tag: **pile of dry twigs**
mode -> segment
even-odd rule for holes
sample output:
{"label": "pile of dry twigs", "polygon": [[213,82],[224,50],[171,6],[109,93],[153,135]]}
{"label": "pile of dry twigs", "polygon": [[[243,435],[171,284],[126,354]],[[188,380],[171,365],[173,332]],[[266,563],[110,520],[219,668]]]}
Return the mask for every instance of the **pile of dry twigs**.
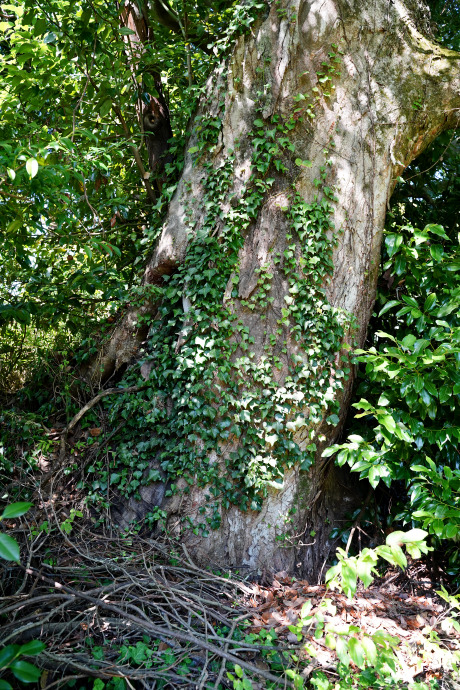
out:
{"label": "pile of dry twigs", "polygon": [[43,669],[41,688],[62,687],[75,678],[79,681],[75,687],[92,687],[94,678],[106,679],[123,678],[127,688],[231,688],[226,672],[237,664],[262,683],[260,687],[291,687],[285,677],[276,676],[260,663],[260,646],[243,642],[245,636],[236,632],[252,612],[242,603],[252,592],[252,586],[236,579],[205,571],[193,563],[185,547],[165,540],[152,541],[136,536],[102,536],[81,525],[66,536],[61,530],[42,531],[31,538],[23,523],[12,530],[16,539],[22,534],[21,564],[0,562],[0,645],[22,644],[34,638],[46,643],[46,650],[29,660]]}

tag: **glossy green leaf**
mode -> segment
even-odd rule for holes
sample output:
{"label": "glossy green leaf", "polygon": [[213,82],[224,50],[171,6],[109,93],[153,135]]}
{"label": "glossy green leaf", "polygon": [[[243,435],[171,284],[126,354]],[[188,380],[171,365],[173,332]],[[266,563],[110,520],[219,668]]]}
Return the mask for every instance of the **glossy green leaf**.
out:
{"label": "glossy green leaf", "polygon": [[456,538],[459,533],[460,529],[460,524],[448,523],[445,528],[445,534],[446,538],[451,539],[452,539]]}
{"label": "glossy green leaf", "polygon": [[425,226],[424,230],[430,232],[439,236],[446,240],[450,240],[444,229],[441,225],[433,224],[429,224]]}
{"label": "glossy green leaf", "polygon": [[20,653],[26,655],[32,656],[41,653],[46,647],[46,645],[38,640],[31,640],[31,641],[20,646]]}
{"label": "glossy green leaf", "polygon": [[20,649],[19,645],[8,645],[0,648],[0,669],[8,667],[11,662],[18,654]]}
{"label": "glossy green leaf", "polygon": [[24,683],[34,683],[38,681],[41,677],[42,671],[33,665],[28,662],[18,659],[13,661],[10,665],[10,670],[17,679]]}
{"label": "glossy green leaf", "polygon": [[425,312],[430,311],[433,307],[435,303],[437,298],[435,293],[430,293],[432,294],[429,294],[425,301],[423,309]]}
{"label": "glossy green leaf", "polygon": [[17,517],[24,515],[29,509],[33,504],[29,502],[15,502],[17,503],[12,503],[6,506],[0,518],[1,519],[5,519]]}
{"label": "glossy green leaf", "polygon": [[388,254],[391,258],[395,254],[401,245],[403,241],[402,235],[391,233],[385,236],[385,243]]}
{"label": "glossy green leaf", "polygon": [[433,259],[438,262],[442,261],[442,260],[444,256],[444,250],[442,246],[443,245],[431,245],[430,248],[430,253]]}
{"label": "glossy green leaf", "polygon": [[31,179],[37,175],[38,169],[38,163],[36,159],[34,158],[29,158],[26,162],[26,169]]}
{"label": "glossy green leaf", "polygon": [[390,433],[394,433],[396,428],[396,424],[395,421],[392,416],[388,415],[377,415],[377,418],[380,424],[382,424]]}
{"label": "glossy green leaf", "polygon": [[10,561],[19,561],[20,554],[19,551],[19,546],[16,540],[8,535],[0,532],[0,558]]}

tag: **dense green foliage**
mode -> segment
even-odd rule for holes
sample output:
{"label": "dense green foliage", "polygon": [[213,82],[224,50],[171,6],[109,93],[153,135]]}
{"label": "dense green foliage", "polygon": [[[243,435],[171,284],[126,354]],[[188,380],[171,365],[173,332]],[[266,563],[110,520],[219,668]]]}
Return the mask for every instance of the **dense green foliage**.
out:
{"label": "dense green foliage", "polygon": [[[0,386],[5,404],[0,414],[3,473],[10,478],[21,464],[29,471],[52,444],[42,433],[49,420],[68,421],[79,405],[71,369],[95,352],[116,318],[129,304],[145,295],[135,286],[161,226],[181,169],[190,120],[210,70],[219,62],[236,34],[251,26],[263,4],[200,3],[185,10],[195,38],[190,42],[158,22],[140,60],[134,53],[117,5],[49,0],[39,6],[29,0],[2,6],[0,52],[2,83],[0,94]],[[349,317],[331,309],[324,296],[324,284],[332,270],[331,209],[337,198],[328,184],[328,152],[326,148],[317,197],[308,203],[292,194],[287,212],[294,249],[281,257],[291,294],[278,325],[289,324],[311,359],[294,363],[283,391],[275,385],[272,374],[278,363],[270,348],[262,365],[251,362],[251,336],[221,300],[236,265],[244,231],[257,214],[276,171],[309,164],[296,158],[291,135],[297,122],[274,117],[268,124],[255,119],[252,134],[254,172],[244,192],[242,205],[222,217],[218,203],[227,199],[233,161],[230,157],[216,170],[208,162],[205,192],[206,220],[180,269],[166,282],[159,318],[152,324],[143,361],[154,364],[147,389],[109,402],[104,411],[113,445],[109,458],[92,453],[82,485],[92,506],[108,507],[111,488],[127,496],[135,495],[142,483],[170,479],[169,492],[183,475],[210,487],[209,508],[195,529],[204,533],[219,524],[219,505],[259,509],[269,487],[281,484],[284,469],[297,463],[307,471],[317,449],[314,441],[301,453],[289,434],[303,423],[302,399],[311,399],[310,421],[318,421],[327,409],[329,423],[338,423],[334,394],[349,371],[336,368],[332,383],[314,376],[335,358]],[[392,509],[368,509],[367,517],[385,529],[406,525],[420,536],[420,527],[429,532],[433,546],[448,543],[448,572],[458,578],[460,567],[457,545],[460,535],[460,322],[460,263],[458,211],[459,141],[447,132],[408,169],[396,191],[386,229],[376,313],[366,348],[353,353],[360,373],[354,405],[359,414],[349,422],[346,441],[326,450],[385,496]],[[138,118],[148,94],[155,91],[152,72],[160,72],[174,131],[166,179],[154,205],[148,204],[132,145],[148,165]],[[342,651],[339,688],[391,687],[395,677],[381,668],[393,658],[394,643],[385,637],[373,641],[351,629]],[[359,575],[365,581],[381,554],[394,564],[406,565],[390,536],[385,545],[349,559],[343,550],[331,575],[340,574],[346,592],[353,595]],[[440,36],[456,48],[457,3],[431,3]],[[201,159],[211,154],[221,125],[219,117],[194,122],[200,139],[193,153]],[[271,277],[269,266],[261,268],[257,290],[245,306],[262,313],[268,302]],[[223,476],[211,453],[232,436],[241,440],[240,450],[228,459]],[[119,652],[135,664],[149,662],[149,646],[124,645]],[[11,538],[0,534],[0,556],[19,557]],[[96,440],[90,435],[72,450],[76,460],[90,450]],[[240,668],[230,677],[236,689],[253,687]],[[25,649],[10,646],[3,661],[10,666]],[[296,273],[295,246],[300,246],[304,279]],[[312,683],[321,690],[332,687],[328,679],[317,674]],[[315,100],[301,105],[304,117],[314,118]],[[84,430],[100,422],[95,411],[81,424]],[[125,385],[139,384],[138,370],[126,373]],[[161,509],[145,519],[148,526],[164,518]],[[185,324],[182,303],[185,295],[192,305]],[[296,633],[314,619],[306,610]],[[226,226],[219,242],[213,234],[218,223]],[[179,17],[186,6],[180,2],[170,4]],[[335,73],[333,63],[325,66],[329,82]],[[158,468],[151,469],[151,454],[159,454]],[[359,677],[349,670],[350,658],[360,670]],[[7,394],[21,388],[14,404]],[[276,667],[275,651],[265,656]],[[319,634],[327,633],[316,615]]]}
{"label": "dense green foliage", "polygon": [[[153,39],[143,46],[140,58],[128,40],[134,32],[123,25],[119,7],[85,2],[76,5],[60,0],[48,3],[20,2],[3,6],[0,29],[4,37],[0,45],[0,69],[2,73],[0,135],[0,253],[0,351],[3,357],[0,383],[5,388],[19,384],[45,349],[60,349],[90,333],[101,320],[124,306],[150,252],[181,165],[187,124],[207,75],[227,48],[233,36],[251,24],[260,5],[230,6],[225,1],[189,7],[188,23],[214,45],[215,54],[194,45],[190,58],[194,82],[189,86],[184,38],[153,21]],[[149,93],[156,93],[152,73],[160,72],[165,96],[169,103],[174,137],[170,150],[172,162],[167,165],[170,178],[153,210],[146,201],[141,175],[135,161],[132,145],[138,149],[147,169],[146,145],[142,140],[139,118]]]}
{"label": "dense green foliage", "polygon": [[[46,415],[65,404],[68,419],[72,408],[70,356],[78,362],[89,356],[124,306],[137,297],[135,284],[160,227],[180,169],[188,122],[206,78],[235,35],[249,26],[263,5],[174,7],[174,13],[185,11],[194,39],[192,46],[160,22],[154,22],[151,40],[137,54],[117,7],[84,5],[73,7],[62,1],[43,4],[39,9],[27,2],[3,6],[1,164],[2,169],[0,312],[1,383],[5,391],[21,384],[40,359],[58,382],[54,404],[27,389],[21,394]],[[264,371],[250,362],[251,337],[222,305],[222,294],[235,266],[243,230],[255,215],[271,183],[270,170],[281,171],[296,154],[289,135],[296,123],[274,120],[266,130],[261,119],[253,122],[254,168],[241,211],[230,210],[227,220],[220,217],[218,202],[226,198],[232,162],[208,173],[205,193],[208,216],[180,271],[171,278],[163,294],[162,318],[154,323],[147,357],[156,360],[149,391],[111,404],[110,419],[126,418],[111,465],[96,461],[88,469],[92,484],[91,500],[104,503],[110,483],[129,496],[144,482],[168,476],[173,480],[200,467],[200,482],[214,484],[215,496],[244,507],[258,508],[270,482],[282,482],[282,469],[297,460],[307,470],[317,447],[313,441],[301,458],[289,436],[290,427],[303,420],[282,421],[297,399],[318,399],[318,414],[332,404],[333,390],[310,390],[314,374],[335,351],[341,337],[344,315],[336,315],[337,330],[321,326],[331,323],[328,304],[321,305],[321,286],[331,269],[327,232],[334,191],[327,186],[327,150],[319,199],[309,204],[293,198],[288,212],[293,232],[303,249],[302,266],[309,279],[297,280],[294,256],[282,256],[291,285],[292,300],[283,311],[280,327],[290,319],[297,335],[313,358],[310,371],[300,362],[293,370],[285,399],[278,398],[270,372],[278,364],[268,351]],[[356,355],[366,366],[358,392],[366,426],[355,430],[338,457],[377,487],[378,481],[404,483],[411,499],[400,506],[398,520],[418,520],[439,538],[455,539],[459,522],[458,413],[459,376],[458,279],[459,259],[455,216],[459,159],[457,142],[448,132],[409,171],[397,192],[385,239],[384,275],[388,286],[380,292],[381,311],[372,349]],[[138,118],[149,92],[155,92],[152,73],[160,72],[172,119],[174,164],[167,164],[169,179],[153,208],[146,203],[141,177],[130,147],[133,143],[146,160]],[[216,465],[205,461],[218,444],[233,434],[244,442],[224,477],[216,475]],[[202,158],[211,152],[220,127],[219,117],[194,123],[200,134],[195,153]],[[39,420],[4,412],[3,421],[9,435],[20,426],[43,446]],[[433,3],[433,15],[442,37],[456,47],[449,8]],[[264,308],[271,284],[268,266],[262,273],[250,309]],[[188,325],[181,325],[183,285],[193,306]],[[209,385],[216,372],[225,387],[238,369],[234,393]],[[151,402],[157,395],[173,400],[173,414],[160,406],[151,412]],[[214,225],[223,220],[228,224],[224,242],[212,239]],[[315,99],[310,104],[300,103],[296,117],[314,118]],[[160,467],[145,474],[151,453],[161,446]],[[333,61],[325,68],[329,82],[340,59],[333,51]],[[213,421],[217,411],[218,421],[197,433],[196,419]],[[177,353],[177,330],[187,344]],[[206,519],[211,526],[219,522],[215,512]],[[190,344],[192,324],[200,329]],[[247,390],[241,400],[238,378]],[[334,407],[329,409],[331,424],[336,420]],[[268,438],[273,452],[264,453]],[[236,365],[229,363],[238,348]],[[278,419],[269,427],[264,419]]]}
{"label": "dense green foliage", "polygon": [[328,449],[328,456],[339,450],[337,463],[347,463],[375,488],[382,481],[395,496],[390,516],[384,509],[377,518],[383,524],[395,521],[428,529],[438,546],[445,539],[453,545],[448,548],[449,572],[458,576],[460,563],[457,544],[460,527],[460,466],[458,450],[460,435],[459,401],[460,391],[460,264],[458,208],[458,175],[460,162],[457,137],[447,132],[405,172],[406,181],[397,188],[386,230],[377,311],[372,322],[368,349],[355,352],[359,367],[359,381],[353,405],[359,412],[351,423],[347,442]]}

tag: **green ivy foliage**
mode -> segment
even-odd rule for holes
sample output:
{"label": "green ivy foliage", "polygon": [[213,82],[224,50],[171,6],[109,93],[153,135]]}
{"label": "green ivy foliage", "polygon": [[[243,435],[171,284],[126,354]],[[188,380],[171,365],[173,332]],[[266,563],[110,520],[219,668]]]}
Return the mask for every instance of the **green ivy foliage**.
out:
{"label": "green ivy foliage", "polygon": [[[350,369],[337,367],[336,358],[351,318],[328,304],[324,289],[333,272],[332,253],[338,236],[330,218],[336,198],[332,187],[328,186],[329,150],[324,150],[325,162],[315,183],[317,192],[309,204],[296,192],[295,181],[288,189],[288,206],[284,209],[289,227],[287,249],[281,254],[270,255],[270,264],[259,269],[258,291],[248,300],[241,300],[244,308],[262,312],[271,301],[271,271],[278,267],[290,283],[276,333],[265,347],[266,354],[256,363],[251,347],[254,339],[234,311],[239,275],[238,256],[248,230],[276,180],[270,175],[289,170],[294,152],[291,135],[301,114],[284,119],[276,114],[264,122],[260,103],[250,138],[252,145],[252,173],[237,204],[228,203],[232,192],[234,157],[231,151],[217,167],[212,157],[220,133],[222,116],[200,117],[194,126],[198,142],[189,151],[204,169],[202,205],[207,212],[198,230],[191,226],[192,238],[182,265],[167,280],[158,317],[152,322],[144,361],[151,364],[149,390],[110,402],[109,418],[113,424],[121,417],[127,421],[118,437],[109,470],[103,462],[92,464],[88,471],[94,475],[92,500],[104,503],[110,485],[128,496],[137,495],[140,485],[150,481],[168,481],[168,496],[176,491],[178,478],[209,488],[208,505],[200,509],[204,519],[192,528],[205,534],[220,525],[221,509],[236,505],[243,510],[259,510],[269,489],[282,489],[284,470],[297,464],[305,471],[311,467],[317,449],[316,429],[325,418],[330,425],[339,423],[337,394]],[[272,373],[283,366],[274,344],[284,337],[282,352],[287,353],[287,329],[303,351],[290,362],[288,375],[281,386]],[[304,426],[311,440],[303,451],[293,439],[293,433]],[[136,383],[137,369],[126,377],[126,384]],[[228,299],[223,299],[229,285],[234,287]],[[310,167],[308,162],[295,160],[295,165]],[[184,316],[184,299],[190,305]],[[235,450],[222,452],[232,444]]]}

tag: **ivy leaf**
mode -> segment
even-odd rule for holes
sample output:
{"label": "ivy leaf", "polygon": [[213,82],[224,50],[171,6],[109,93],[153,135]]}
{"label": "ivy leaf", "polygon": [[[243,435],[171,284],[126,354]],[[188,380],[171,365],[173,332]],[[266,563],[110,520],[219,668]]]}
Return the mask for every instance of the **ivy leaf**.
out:
{"label": "ivy leaf", "polygon": [[336,445],[330,446],[331,447],[325,449],[322,453],[322,457],[330,457],[335,454],[339,450],[340,446]]}
{"label": "ivy leaf", "polygon": [[305,160],[305,161],[299,158],[296,158],[295,160],[295,164],[298,166],[302,167],[311,168],[312,166],[312,162],[307,160]]}

